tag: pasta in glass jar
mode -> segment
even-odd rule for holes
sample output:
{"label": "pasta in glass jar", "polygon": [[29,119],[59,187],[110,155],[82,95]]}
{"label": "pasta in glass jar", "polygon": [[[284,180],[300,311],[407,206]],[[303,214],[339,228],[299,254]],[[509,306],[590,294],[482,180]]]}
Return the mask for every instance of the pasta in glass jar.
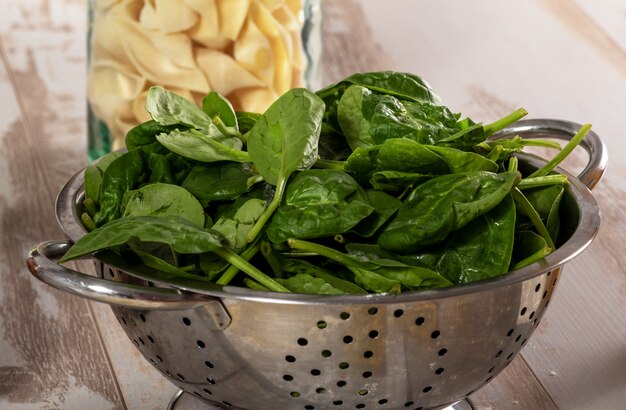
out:
{"label": "pasta in glass jar", "polygon": [[147,91],[152,85],[160,85],[199,104],[209,91],[215,91],[227,97],[237,111],[262,112],[279,96],[290,88],[302,86],[313,88],[319,87],[319,57],[321,53],[321,0],[89,0],[90,20],[88,50],[89,64],[87,86],[88,116],[88,157],[93,160],[106,153],[124,147],[124,137],[130,128],[149,119],[145,106]]}

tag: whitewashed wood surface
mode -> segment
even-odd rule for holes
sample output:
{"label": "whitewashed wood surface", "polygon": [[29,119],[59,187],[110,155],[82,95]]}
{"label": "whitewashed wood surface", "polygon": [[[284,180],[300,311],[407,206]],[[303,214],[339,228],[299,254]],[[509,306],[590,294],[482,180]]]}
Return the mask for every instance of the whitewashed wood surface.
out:
{"label": "whitewashed wood surface", "polygon": [[[624,224],[626,146],[626,3],[622,0],[539,0],[423,1],[325,0],[325,52],[323,69],[327,83],[356,71],[394,69],[417,73],[427,79],[451,108],[486,122],[517,107],[526,107],[533,118],[556,118],[592,124],[609,148],[609,171],[594,191],[603,210],[603,226],[589,250],[566,266],[559,288],[542,323],[521,354],[501,375],[471,398],[479,409],[626,409],[626,232]],[[86,163],[85,110],[85,66],[86,0],[0,0],[0,409],[164,409],[176,389],[147,364],[128,341],[107,306],[89,303],[55,290],[31,278],[24,264],[26,251],[37,242],[62,237],[53,215],[53,200],[64,181]]]}

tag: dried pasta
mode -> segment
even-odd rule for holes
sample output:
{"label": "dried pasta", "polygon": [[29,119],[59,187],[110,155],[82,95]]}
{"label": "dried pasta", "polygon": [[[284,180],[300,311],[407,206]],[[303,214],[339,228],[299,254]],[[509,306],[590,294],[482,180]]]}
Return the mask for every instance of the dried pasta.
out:
{"label": "dried pasta", "polygon": [[132,126],[149,119],[144,107],[148,87],[159,85],[198,102],[211,90],[224,94],[238,110],[263,112],[273,100],[290,88],[304,85],[303,73],[306,65],[301,40],[303,0],[92,0],[93,20],[90,48],[90,59],[87,99],[95,115],[107,125],[115,150],[123,147],[125,134]]}

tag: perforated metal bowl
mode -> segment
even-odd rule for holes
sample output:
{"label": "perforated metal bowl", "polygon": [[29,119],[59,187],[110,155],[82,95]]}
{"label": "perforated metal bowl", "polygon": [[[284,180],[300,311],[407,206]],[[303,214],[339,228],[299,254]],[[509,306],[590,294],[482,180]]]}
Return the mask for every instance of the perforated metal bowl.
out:
{"label": "perforated metal bowl", "polygon": [[[149,271],[128,271],[123,262],[103,252],[94,261],[98,278],[70,270],[53,262],[70,247],[70,241],[43,242],[31,251],[27,264],[35,276],[53,286],[93,300],[109,303],[125,332],[146,359],[178,387],[219,408],[254,409],[417,409],[440,408],[463,399],[489,382],[509,364],[526,343],[543,316],[556,288],[563,264],[577,255],[592,241],[600,225],[600,209],[589,189],[599,181],[606,166],[605,150],[597,134],[589,133],[583,143],[591,159],[579,178],[568,175],[570,183],[562,205],[562,224],[566,239],[555,252],[539,262],[495,279],[452,288],[395,295],[331,296],[280,294],[233,287],[220,287]],[[57,218],[71,241],[85,234],[76,212],[82,198],[82,176],[80,172],[62,189],[57,202]],[[520,134],[524,137],[548,137],[568,139],[580,128],[577,124],[552,120],[521,121],[500,135]],[[532,156],[522,156],[520,163],[532,168],[542,163]]]}

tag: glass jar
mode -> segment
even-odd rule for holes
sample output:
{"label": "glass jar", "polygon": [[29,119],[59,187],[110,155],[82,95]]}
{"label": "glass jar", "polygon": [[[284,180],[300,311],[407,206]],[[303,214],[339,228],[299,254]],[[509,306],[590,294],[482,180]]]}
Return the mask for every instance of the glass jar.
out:
{"label": "glass jar", "polygon": [[208,91],[216,91],[228,98],[237,111],[263,112],[280,95],[291,88],[304,86],[313,89],[320,87],[319,62],[321,54],[321,0],[89,0],[88,66],[87,89],[88,115],[88,158],[93,160],[110,151],[123,148],[125,134],[132,127],[149,119],[145,106],[147,90],[154,85],[160,85],[199,104]]}

